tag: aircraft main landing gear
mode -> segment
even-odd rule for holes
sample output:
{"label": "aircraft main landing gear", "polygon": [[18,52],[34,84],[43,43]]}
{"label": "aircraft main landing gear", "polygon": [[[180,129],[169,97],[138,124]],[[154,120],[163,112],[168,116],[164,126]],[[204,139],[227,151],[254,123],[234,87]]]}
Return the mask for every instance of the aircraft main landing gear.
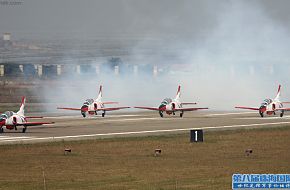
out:
{"label": "aircraft main landing gear", "polygon": [[282,110],[280,114],[280,117],[283,117],[284,113],[284,110]]}
{"label": "aircraft main landing gear", "polygon": [[86,117],[86,114],[85,113],[81,113],[84,118]]}
{"label": "aircraft main landing gear", "polygon": [[264,116],[263,112],[260,111],[259,113],[261,117],[265,117]]}
{"label": "aircraft main landing gear", "polygon": [[183,117],[184,112],[181,112],[180,115],[180,117]]}
{"label": "aircraft main landing gear", "polygon": [[4,131],[4,129],[2,127],[0,130],[0,133],[3,133]]}
{"label": "aircraft main landing gear", "polygon": [[22,133],[25,133],[27,128],[25,126],[22,130]]}
{"label": "aircraft main landing gear", "polygon": [[159,111],[160,117],[163,117],[163,112],[161,111]]}
{"label": "aircraft main landing gear", "polygon": [[105,117],[105,110],[102,114],[102,117]]}

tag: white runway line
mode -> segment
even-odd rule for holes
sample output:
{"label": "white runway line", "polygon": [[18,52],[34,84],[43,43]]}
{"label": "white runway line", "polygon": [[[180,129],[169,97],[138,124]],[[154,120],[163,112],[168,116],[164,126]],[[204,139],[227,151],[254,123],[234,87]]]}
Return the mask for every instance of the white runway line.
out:
{"label": "white runway line", "polygon": [[257,112],[232,112],[230,113],[213,114],[209,114],[204,116],[220,116],[229,115],[233,115],[248,114],[257,114]]}
{"label": "white runway line", "polygon": [[230,128],[234,128],[245,127],[256,126],[273,125],[290,124],[290,122],[277,122],[275,123],[263,123],[253,124],[239,125],[219,126],[206,127],[194,128],[171,129],[163,130],[140,131],[124,132],[111,133],[97,134],[78,135],[68,136],[48,137],[30,137],[23,139],[22,139],[0,140],[0,142],[15,142],[20,141],[18,142],[24,141],[28,141],[47,140],[58,140],[72,138],[82,138],[86,137],[111,136],[125,135],[144,134],[156,133],[165,132],[169,132],[186,131],[196,129],[213,129]]}
{"label": "white runway line", "polygon": [[2,138],[10,137],[8,136],[0,136],[0,140]]}
{"label": "white runway line", "polygon": [[32,138],[34,137],[29,137],[21,136],[23,137],[18,137],[4,136],[0,136],[0,142],[3,140],[9,140],[18,139],[16,140],[23,139],[27,139]]}

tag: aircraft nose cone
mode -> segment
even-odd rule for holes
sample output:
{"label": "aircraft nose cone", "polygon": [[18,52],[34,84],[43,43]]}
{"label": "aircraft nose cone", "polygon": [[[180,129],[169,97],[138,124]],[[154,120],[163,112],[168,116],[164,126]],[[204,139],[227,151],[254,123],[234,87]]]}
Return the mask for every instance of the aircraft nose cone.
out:
{"label": "aircraft nose cone", "polygon": [[83,105],[81,108],[81,112],[85,112],[88,111],[88,106],[87,105]]}
{"label": "aircraft nose cone", "polygon": [[160,105],[159,107],[160,111],[165,111],[166,109],[166,105]]}
{"label": "aircraft nose cone", "polygon": [[266,111],[266,106],[261,106],[259,109],[260,112],[262,113]]}
{"label": "aircraft nose cone", "polygon": [[5,125],[5,121],[7,120],[3,119],[1,120],[0,121],[0,126],[1,126]]}

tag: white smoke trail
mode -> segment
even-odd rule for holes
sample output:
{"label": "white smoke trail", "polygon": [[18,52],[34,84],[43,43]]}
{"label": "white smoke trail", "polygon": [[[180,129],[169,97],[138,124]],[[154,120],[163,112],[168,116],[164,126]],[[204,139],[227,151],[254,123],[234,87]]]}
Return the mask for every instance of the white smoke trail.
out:
{"label": "white smoke trail", "polygon": [[[182,100],[187,101],[197,101],[200,106],[206,106],[216,110],[233,110],[235,105],[256,106],[265,98],[274,97],[279,83],[283,85],[283,99],[289,100],[290,92],[288,73],[290,71],[288,53],[290,38],[282,25],[269,17],[265,11],[255,1],[227,1],[222,8],[218,8],[215,27],[201,39],[190,39],[186,41],[177,39],[153,41],[159,36],[150,36],[140,41],[131,49],[127,58],[128,64],[139,65],[139,75],[127,74],[133,72],[132,67],[122,75],[114,76],[112,69],[110,73],[104,73],[99,76],[95,74],[87,74],[77,78],[68,76],[59,81],[59,86],[55,86],[56,96],[60,99],[56,102],[62,102],[71,106],[81,106],[81,102],[87,98],[96,98],[99,84],[104,85],[104,100],[120,101],[122,105],[137,106],[157,106],[164,97],[174,97],[178,84],[182,85]],[[43,94],[49,102],[53,95],[51,89],[45,89]],[[153,65],[165,71],[153,78]],[[147,64],[152,66],[147,70],[141,74],[140,67]],[[103,63],[100,71],[109,70]]]}

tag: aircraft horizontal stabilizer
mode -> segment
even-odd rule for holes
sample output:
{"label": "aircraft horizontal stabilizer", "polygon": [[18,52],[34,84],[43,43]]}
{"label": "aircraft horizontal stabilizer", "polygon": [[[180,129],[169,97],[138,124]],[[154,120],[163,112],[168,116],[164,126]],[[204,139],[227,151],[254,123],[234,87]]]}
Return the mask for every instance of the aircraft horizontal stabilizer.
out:
{"label": "aircraft horizontal stabilizer", "polygon": [[120,102],[101,102],[104,104],[118,104]]}
{"label": "aircraft horizontal stabilizer", "polygon": [[30,119],[40,119],[44,117],[42,116],[25,116],[25,118]]}
{"label": "aircraft horizontal stabilizer", "polygon": [[61,109],[68,110],[80,111],[82,109],[78,108],[69,108],[61,107],[57,107],[57,109]]}
{"label": "aircraft horizontal stabilizer", "polygon": [[234,108],[240,109],[243,109],[254,110],[258,111],[260,109],[258,108],[248,107],[244,107],[238,106]]}
{"label": "aircraft horizontal stabilizer", "polygon": [[185,105],[189,105],[198,104],[195,102],[183,102],[180,104]]}

